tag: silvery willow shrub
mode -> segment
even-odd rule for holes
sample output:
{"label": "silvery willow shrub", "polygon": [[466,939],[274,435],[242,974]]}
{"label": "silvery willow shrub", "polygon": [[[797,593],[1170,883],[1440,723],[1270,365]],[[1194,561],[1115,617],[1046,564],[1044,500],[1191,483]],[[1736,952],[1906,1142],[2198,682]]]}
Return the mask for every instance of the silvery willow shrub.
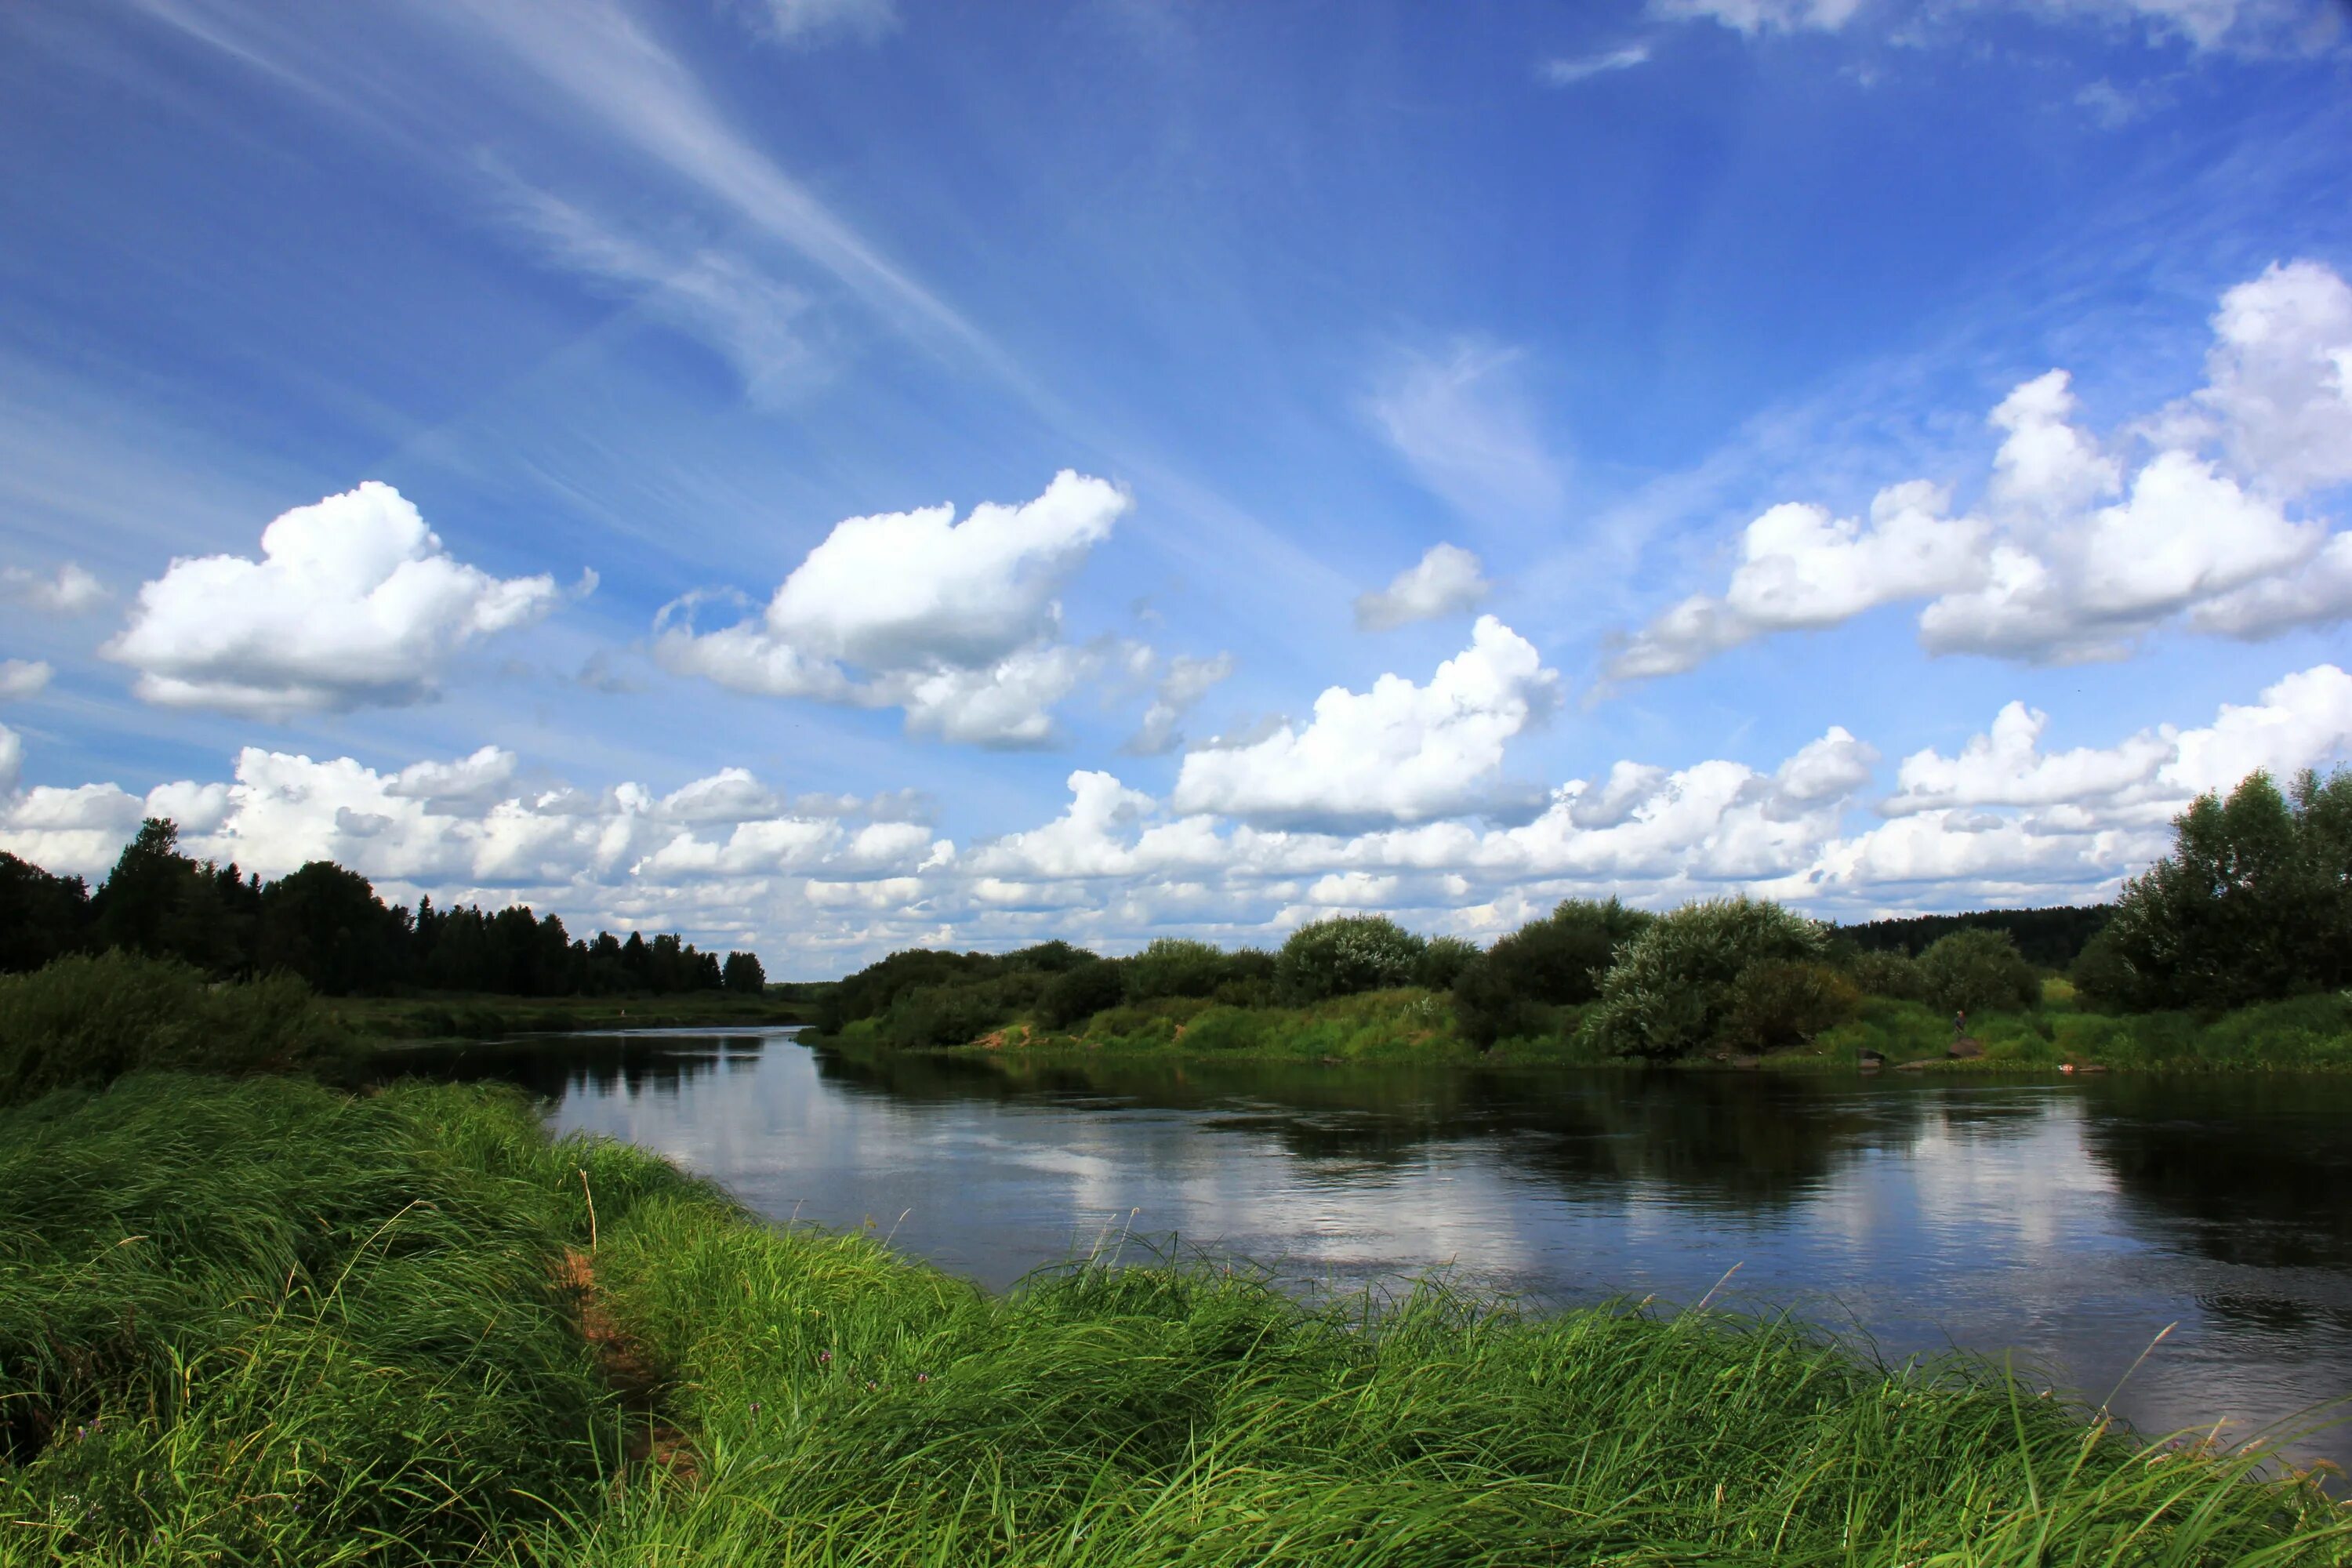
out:
{"label": "silvery willow shrub", "polygon": [[1822,962],[1827,957],[1828,935],[1823,926],[1772,902],[1739,898],[1690,903],[1655,921],[1629,943],[1602,980],[1592,1024],[1608,1047],[1619,1055],[1667,1058],[1697,1051],[1723,1038],[1737,980],[1750,965]]}
{"label": "silvery willow shrub", "polygon": [[1625,906],[1613,898],[1605,901],[1566,900],[1549,913],[1501,940],[1457,975],[1453,987],[1457,1019],[1465,1036],[1485,1047],[1501,1037],[1518,1037],[1548,1033],[1556,1020],[1552,1009],[1591,1002],[1598,994],[1601,978],[1622,948],[1657,917]]}
{"label": "silvery willow shrub", "polygon": [[1426,942],[1384,916],[1347,916],[1324,919],[1301,927],[1286,941],[1276,959],[1276,983],[1282,993],[1296,1000],[1308,1001],[1409,984],[1412,980]]}

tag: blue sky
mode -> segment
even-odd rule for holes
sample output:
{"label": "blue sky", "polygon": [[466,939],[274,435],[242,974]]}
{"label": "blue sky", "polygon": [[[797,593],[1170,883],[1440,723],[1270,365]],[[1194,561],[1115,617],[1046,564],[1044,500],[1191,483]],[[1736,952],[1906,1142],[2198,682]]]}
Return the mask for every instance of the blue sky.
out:
{"label": "blue sky", "polygon": [[2352,744],[2352,542],[2339,546],[2352,456],[2352,13],[2319,0],[1676,0],[1570,6],[931,5],[876,0],[434,1],[370,12],[153,0],[0,15],[0,847],[59,868],[101,871],[142,811],[169,810],[199,849],[268,873],[329,856],[405,895],[528,900],[587,923],[677,927],[813,975],[918,941],[1000,946],[1065,932],[1118,950],[1167,931],[1258,941],[1328,910],[1385,908],[1421,928],[1490,935],[1566,894],[1612,890],[1650,904],[1746,889],[1833,914],[2100,898],[2162,846],[2168,814],[2251,768],[2326,764]]}

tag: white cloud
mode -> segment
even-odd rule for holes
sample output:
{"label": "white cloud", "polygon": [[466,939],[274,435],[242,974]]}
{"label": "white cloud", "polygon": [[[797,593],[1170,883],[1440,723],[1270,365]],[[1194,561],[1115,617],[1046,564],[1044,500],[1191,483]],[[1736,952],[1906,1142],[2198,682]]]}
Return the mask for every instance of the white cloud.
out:
{"label": "white cloud", "polygon": [[110,595],[99,579],[78,563],[63,563],[47,577],[22,567],[0,568],[0,599],[21,604],[47,614],[79,615],[97,609]]}
{"label": "white cloud", "polygon": [[[2326,24],[2295,0],[1961,0],[1962,8],[2024,10],[2055,21],[2073,18],[2137,28],[2152,41],[2180,40],[2198,51],[2228,47],[2263,50]],[[1863,0],[1651,0],[1652,14],[1671,20],[1712,20],[1744,34],[1840,31],[1865,11]]]}
{"label": "white cloud", "polygon": [[16,700],[35,695],[46,689],[55,672],[46,661],[0,660],[0,700]]}
{"label": "white cloud", "polygon": [[1869,521],[1834,518],[1820,506],[1783,502],[1753,520],[1742,533],[1741,558],[1724,597],[1696,595],[1679,603],[1628,640],[1609,664],[1609,674],[1625,679],[1685,672],[1727,648],[1769,633],[1831,626],[1881,605],[1942,592],[1982,579],[1987,525],[1975,518],[1948,518],[1948,497],[1931,483],[1914,481],[1885,489],[1874,500]]}
{"label": "white cloud", "polygon": [[735,824],[776,816],[782,807],[775,794],[759,782],[749,770],[740,767],[727,767],[709,776],[691,782],[662,799],[663,815],[672,821],[689,824]]}
{"label": "white cloud", "polygon": [[2320,520],[2289,515],[2292,499],[2352,475],[2352,288],[2316,263],[2275,267],[2223,297],[2204,389],[2138,426],[2158,447],[2133,472],[2117,452],[2080,428],[2067,373],[2055,370],[2019,384],[1992,412],[1989,423],[2001,433],[1979,514],[1947,519],[1944,493],[1923,480],[1883,490],[1867,526],[1799,502],[1774,507],[1748,525],[1727,592],[1685,597],[1626,640],[1608,668],[1620,679],[1679,673],[1749,639],[1779,631],[1833,626],[1881,605],[1926,599],[1917,625],[1924,647],[2052,664],[2126,656],[2148,632],[2168,624],[2249,640],[2352,615],[2352,546]]}
{"label": "white cloud", "polygon": [[1265,824],[1427,820],[1501,804],[1500,769],[1506,742],[1558,700],[1559,680],[1531,645],[1490,615],[1476,621],[1470,647],[1440,666],[1427,687],[1392,674],[1381,677],[1367,693],[1333,686],[1317,699],[1313,721],[1302,729],[1286,726],[1249,746],[1193,751],[1182,762],[1173,796],[1180,813],[1213,812]]}
{"label": "white cloud", "polygon": [[1633,68],[1647,62],[1652,57],[1651,47],[1645,43],[1636,43],[1586,56],[1550,58],[1538,67],[1538,77],[1546,83],[1555,86],[1571,85],[1597,76]]}
{"label": "white cloud", "polygon": [[21,737],[5,724],[0,724],[0,796],[13,793],[21,775],[24,752]]}
{"label": "white cloud", "polygon": [[842,36],[872,44],[899,26],[894,0],[740,0],[761,19],[761,30],[779,41],[797,47],[810,47]]}
{"label": "white cloud", "polygon": [[746,692],[905,709],[909,731],[982,745],[1037,744],[1053,738],[1051,708],[1098,667],[1097,654],[1057,643],[1061,616],[1056,593],[1132,504],[1128,495],[1105,481],[1063,470],[1038,499],[1018,507],[983,503],[957,523],[951,505],[845,520],[816,546],[777,590],[761,618],[705,634],[672,621],[675,605],[656,623],[656,656],[666,668]]}
{"label": "white cloud", "polygon": [[1476,555],[1450,542],[1433,545],[1415,565],[1398,574],[1384,590],[1365,593],[1355,603],[1356,622],[1360,630],[1379,631],[1473,609],[1491,592]]}
{"label": "white cloud", "polygon": [[2238,467],[2288,497],[2352,481],[2352,286],[2321,263],[2301,260],[2271,266],[2258,278],[2229,289],[2212,322],[2217,340],[2206,362],[2208,384],[2194,399],[2219,422],[2225,447]]}
{"label": "white cloud", "polygon": [[451,762],[422,762],[402,769],[385,789],[392,797],[417,800],[437,809],[489,805],[507,797],[520,761],[515,753],[494,745],[485,745],[466,758]]}
{"label": "white cloud", "polygon": [[637,301],[646,312],[704,343],[733,365],[752,402],[772,407],[786,404],[826,374],[824,360],[814,345],[810,295],[735,252],[713,246],[639,236],[572,203],[518,185],[511,190],[513,218],[554,263]]}
{"label": "white cloud", "polygon": [[1845,26],[1861,8],[1861,0],[1652,0],[1651,12],[1669,20],[1712,20],[1744,34],[1808,30],[1834,31]]}
{"label": "white cloud", "polygon": [[260,561],[228,555],[175,559],[163,577],[142,586],[126,628],[101,652],[139,670],[135,694],[159,705],[209,708],[267,717],[413,702],[432,695],[442,665],[469,642],[537,621],[557,602],[558,590],[549,575],[500,580],[450,557],[413,505],[390,486],[373,481],[279,516],[262,533]]}
{"label": "white cloud", "polygon": [[1134,735],[1122,745],[1122,751],[1138,755],[1162,755],[1181,744],[1183,739],[1175,727],[1213,687],[1231,676],[1235,664],[1230,653],[1222,652],[1210,658],[1179,655],[1172,658],[1156,687],[1154,697]]}
{"label": "white cloud", "polygon": [[1465,338],[1440,353],[1405,353],[1392,365],[1369,401],[1371,417],[1423,485],[1465,517],[1499,527],[1516,527],[1559,513],[1567,488],[1559,463],[1547,447],[1517,379],[1521,352]]}

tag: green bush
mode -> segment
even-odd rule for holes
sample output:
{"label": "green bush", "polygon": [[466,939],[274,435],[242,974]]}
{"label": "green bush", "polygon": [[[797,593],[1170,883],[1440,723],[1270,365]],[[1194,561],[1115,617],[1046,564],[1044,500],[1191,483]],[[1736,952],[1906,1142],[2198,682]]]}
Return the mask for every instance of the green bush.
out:
{"label": "green bush", "polygon": [[1055,975],[1045,987],[1036,1005],[1036,1020],[1046,1028],[1070,1029],[1104,1009],[1118,1006],[1125,998],[1125,978],[1120,965],[1097,958],[1094,962],[1078,963]]}
{"label": "green bush", "polygon": [[1815,1036],[1854,1016],[1862,997],[1853,980],[1823,963],[1769,962],[1752,964],[1741,971],[1733,984],[1725,1020],[1725,1034],[1731,1042],[1757,1051],[1782,1049],[1811,1041]]}
{"label": "green bush", "polygon": [[1324,919],[1301,927],[1285,942],[1276,960],[1276,984],[1287,999],[1307,1002],[1402,985],[1411,983],[1426,943],[1385,916],[1345,916]]}
{"label": "green bush", "polygon": [[1946,1013],[2022,1010],[2034,1006],[2041,998],[2041,978],[2024,960],[2010,933],[1979,928],[1952,932],[1929,946],[1916,962],[1927,1003]]}
{"label": "green bush", "polygon": [[1588,1003],[1599,994],[1601,979],[1623,946],[1656,919],[1648,912],[1629,909],[1613,898],[1606,901],[1566,900],[1547,915],[1503,938],[1458,973],[1452,990],[1457,1018],[1464,1036],[1485,1047],[1502,1037],[1531,1037],[1552,1032],[1560,1008]]}
{"label": "green bush", "polygon": [[1153,940],[1139,952],[1124,961],[1127,994],[1133,1000],[1145,1001],[1171,996],[1209,997],[1228,976],[1228,956],[1213,944],[1195,940],[1165,937]]}
{"label": "green bush", "polygon": [[1903,952],[1883,950],[1864,950],[1850,954],[1845,963],[1845,973],[1858,989],[1869,995],[1906,1001],[1924,1001],[1927,994],[1927,984],[1916,960]]}
{"label": "green bush", "polygon": [[289,1068],[317,1058],[340,1042],[336,1029],[319,1013],[307,985],[289,975],[238,984],[212,982],[190,964],[117,952],[59,959],[32,973],[0,977],[0,1104],[21,1103],[59,1088],[100,1086],[136,1069],[173,1069],[232,1073]]}
{"label": "green bush", "polygon": [[1778,904],[1741,898],[1690,903],[1655,921],[1633,940],[1604,977],[1590,1026],[1614,1054],[1664,1058],[1685,1055],[1715,1044],[1723,1035],[1735,983],[1750,965],[1781,963],[1819,963],[1826,956],[1828,941],[1824,927]]}
{"label": "green bush", "polygon": [[[945,1048],[967,1045],[1010,1021],[1019,1008],[1034,999],[1034,995],[1015,1001],[1006,994],[1005,980],[987,984],[923,987],[899,994],[884,1021],[883,1037],[890,1046],[908,1049]],[[1036,975],[1038,993],[1049,987],[1051,982]]]}
{"label": "green bush", "polygon": [[1428,940],[1416,967],[1412,983],[1425,989],[1437,992],[1450,991],[1462,973],[1483,955],[1475,943],[1460,937],[1442,936]]}

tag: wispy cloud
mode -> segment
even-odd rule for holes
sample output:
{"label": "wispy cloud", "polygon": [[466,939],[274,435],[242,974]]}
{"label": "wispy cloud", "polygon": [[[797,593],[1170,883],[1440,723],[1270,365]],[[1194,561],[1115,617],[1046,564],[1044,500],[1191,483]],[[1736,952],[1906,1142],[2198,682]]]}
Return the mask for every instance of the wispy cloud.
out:
{"label": "wispy cloud", "polygon": [[825,377],[825,363],[811,341],[816,336],[808,293],[776,277],[743,253],[720,247],[643,236],[577,204],[516,184],[512,188],[511,214],[549,260],[637,301],[646,311],[703,342],[735,366],[751,398],[763,405],[779,405]]}
{"label": "wispy cloud", "polygon": [[1522,351],[1465,337],[1436,353],[1408,353],[1396,362],[1370,398],[1370,412],[1380,428],[1423,484],[1466,517],[1493,525],[1507,526],[1557,513],[1565,498],[1565,481],[1560,465],[1542,437],[1518,375]]}
{"label": "wispy cloud", "polygon": [[1630,69],[1648,62],[1652,57],[1651,47],[1645,43],[1635,43],[1611,50],[1580,57],[1550,58],[1541,63],[1538,73],[1540,79],[1549,85],[1564,86],[1575,84],[1597,76]]}
{"label": "wispy cloud", "polygon": [[893,0],[740,0],[740,9],[753,16],[760,31],[777,41],[793,47],[806,47],[845,39],[872,44],[897,29],[900,21]]}

